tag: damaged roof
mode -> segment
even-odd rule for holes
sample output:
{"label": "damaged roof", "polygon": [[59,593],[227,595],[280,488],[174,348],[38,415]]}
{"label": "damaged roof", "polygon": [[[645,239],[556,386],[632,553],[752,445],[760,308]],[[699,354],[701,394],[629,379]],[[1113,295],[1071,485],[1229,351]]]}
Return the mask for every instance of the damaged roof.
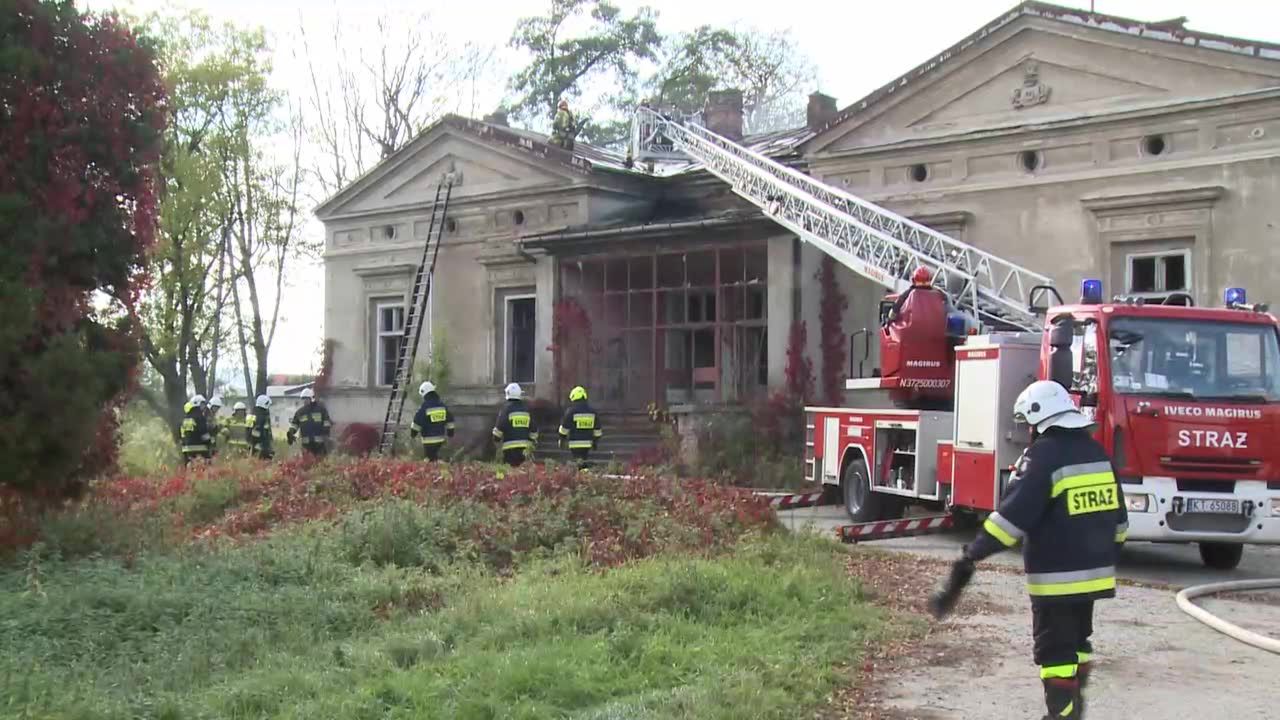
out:
{"label": "damaged roof", "polygon": [[755,208],[731,208],[714,211],[692,207],[673,208],[665,212],[660,202],[649,219],[641,220],[630,219],[606,223],[576,225],[521,236],[519,241],[522,246],[537,248],[564,242],[597,240],[621,235],[632,237],[657,233],[663,234],[682,229],[701,229],[742,225],[767,220],[764,214]]}
{"label": "damaged roof", "polygon": [[868,108],[920,79],[974,47],[988,37],[1022,17],[1035,17],[1186,46],[1190,46],[1280,61],[1280,44],[1256,41],[1189,30],[1185,26],[1186,16],[1154,23],[1029,0],[1020,4],[935,56],[845,108],[824,125],[815,130],[810,137],[821,135]]}

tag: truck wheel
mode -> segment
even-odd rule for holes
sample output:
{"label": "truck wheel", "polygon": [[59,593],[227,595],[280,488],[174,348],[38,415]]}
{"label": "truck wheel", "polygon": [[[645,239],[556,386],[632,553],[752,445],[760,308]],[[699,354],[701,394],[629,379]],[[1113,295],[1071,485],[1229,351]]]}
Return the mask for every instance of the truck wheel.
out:
{"label": "truck wheel", "polygon": [[851,520],[856,523],[875,521],[881,519],[882,503],[883,497],[871,491],[868,471],[864,462],[859,458],[854,458],[847,463],[843,471],[841,483],[846,511]]}
{"label": "truck wheel", "polygon": [[1198,547],[1204,565],[1210,568],[1220,570],[1228,570],[1235,569],[1239,564],[1242,558],[1243,550],[1243,544],[1233,543],[1201,542]]}

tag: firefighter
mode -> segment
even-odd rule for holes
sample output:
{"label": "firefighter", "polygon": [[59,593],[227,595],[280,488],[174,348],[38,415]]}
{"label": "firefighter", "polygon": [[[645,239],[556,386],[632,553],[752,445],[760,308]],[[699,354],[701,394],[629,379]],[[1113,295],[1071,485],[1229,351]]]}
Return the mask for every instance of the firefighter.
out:
{"label": "firefighter", "polygon": [[208,399],[207,409],[208,425],[211,436],[210,450],[211,456],[217,454],[218,448],[218,444],[222,439],[222,419],[218,415],[223,406],[223,401],[221,395],[215,394]]}
{"label": "firefighter", "polygon": [[243,456],[249,453],[249,434],[253,424],[253,418],[247,415],[247,408],[244,402],[237,401],[233,406],[233,414],[223,423],[220,433],[220,442],[224,444],[233,455]]}
{"label": "firefighter", "polygon": [[602,425],[597,415],[588,402],[586,389],[581,386],[576,386],[570,391],[569,398],[570,403],[563,416],[559,429],[559,443],[562,448],[566,445],[581,469],[587,467],[589,451],[597,448],[600,439],[603,435]]}
{"label": "firefighter", "polygon": [[556,145],[570,151],[574,150],[574,141],[578,131],[574,116],[570,111],[566,100],[561,99],[558,104],[558,108],[554,118],[552,132],[550,139],[551,144]]}
{"label": "firefighter", "polygon": [[516,383],[509,383],[504,390],[506,401],[498,415],[492,433],[493,438],[500,444],[501,455],[504,462],[513,467],[517,467],[531,457],[533,448],[538,439],[538,433],[528,408],[522,398],[522,388]]}
{"label": "firefighter", "polygon": [[1032,608],[1034,659],[1040,670],[1048,713],[1045,719],[1084,718],[1084,690],[1089,678],[1094,600],[1115,597],[1115,565],[1128,528],[1125,501],[1105,449],[1088,434],[1092,421],[1079,411],[1062,385],[1052,381],[1036,381],[1019,394],[1014,406],[1014,418],[1031,426],[1033,439],[1016,464],[1000,507],[986,519],[976,539],[964,548],[943,590],[930,599],[930,609],[936,617],[945,616],[959,599],[960,592],[972,577],[977,562],[1024,541],[1024,563]]}
{"label": "firefighter", "polygon": [[411,429],[411,437],[421,437],[424,460],[436,461],[447,438],[452,438],[455,433],[455,425],[452,412],[441,399],[434,384],[425,380],[420,386],[419,391],[422,402],[414,417]]}
{"label": "firefighter", "polygon": [[180,428],[181,448],[183,464],[187,465],[195,458],[211,459],[213,439],[210,432],[208,412],[206,406],[206,400],[201,394],[195,394],[184,406],[184,418]]}
{"label": "firefighter", "polygon": [[291,426],[287,434],[287,443],[292,445],[300,433],[302,450],[316,456],[322,456],[327,453],[329,437],[332,423],[326,407],[315,397],[313,388],[308,387],[302,391],[301,396],[304,402],[303,406],[296,411],[291,421]]}
{"label": "firefighter", "polygon": [[253,455],[261,459],[270,459],[274,456],[273,447],[273,437],[272,424],[269,412],[272,401],[266,394],[257,396],[255,403],[254,417],[249,421],[247,426],[250,450]]}

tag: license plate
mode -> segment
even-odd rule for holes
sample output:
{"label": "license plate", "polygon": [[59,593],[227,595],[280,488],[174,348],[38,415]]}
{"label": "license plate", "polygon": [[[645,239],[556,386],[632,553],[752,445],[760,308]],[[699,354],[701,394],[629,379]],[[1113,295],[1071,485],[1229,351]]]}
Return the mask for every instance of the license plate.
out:
{"label": "license plate", "polygon": [[1186,501],[1186,512],[1191,513],[1222,514],[1241,514],[1240,500],[1231,499],[1189,498]]}

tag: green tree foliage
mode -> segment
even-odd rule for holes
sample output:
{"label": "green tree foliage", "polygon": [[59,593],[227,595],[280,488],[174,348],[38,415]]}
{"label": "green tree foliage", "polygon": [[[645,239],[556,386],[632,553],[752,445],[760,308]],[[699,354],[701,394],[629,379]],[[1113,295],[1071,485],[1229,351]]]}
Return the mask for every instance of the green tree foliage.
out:
{"label": "green tree foliage", "polygon": [[[513,115],[533,125],[542,127],[552,119],[560,98],[573,103],[595,86],[606,88],[613,94],[635,86],[643,63],[655,60],[662,38],[657,29],[655,12],[644,6],[628,17],[607,0],[551,0],[548,14],[520,18],[510,42],[512,47],[525,51],[530,55],[530,62],[510,79],[510,87],[517,97],[512,104]],[[590,140],[600,130],[587,126],[583,138]],[[585,24],[586,30],[574,33],[574,28]],[[579,108],[579,121],[586,114]]]}
{"label": "green tree foliage", "polygon": [[165,93],[155,68],[153,48],[113,16],[82,15],[70,1],[0,0],[0,223],[4,233],[0,251],[0,403],[0,482],[24,491],[51,495],[73,489],[72,481],[114,464],[117,409],[136,367],[136,344],[129,330],[139,288],[145,283],[146,253],[154,241],[157,206],[156,178],[165,118]]}

